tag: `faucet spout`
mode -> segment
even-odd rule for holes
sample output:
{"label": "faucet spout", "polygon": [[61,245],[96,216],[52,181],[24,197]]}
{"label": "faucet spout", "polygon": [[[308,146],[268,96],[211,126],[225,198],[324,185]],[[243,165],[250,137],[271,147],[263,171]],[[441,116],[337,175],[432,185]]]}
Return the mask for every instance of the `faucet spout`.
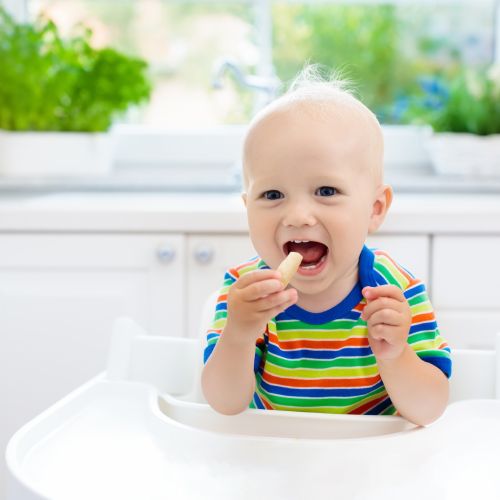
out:
{"label": "faucet spout", "polygon": [[244,87],[259,90],[267,94],[267,105],[277,98],[278,92],[282,82],[276,75],[265,77],[245,74],[242,69],[240,63],[236,57],[228,55],[223,55],[216,59],[212,67],[210,83],[213,88],[220,89],[224,87],[224,74],[229,68],[238,82]]}

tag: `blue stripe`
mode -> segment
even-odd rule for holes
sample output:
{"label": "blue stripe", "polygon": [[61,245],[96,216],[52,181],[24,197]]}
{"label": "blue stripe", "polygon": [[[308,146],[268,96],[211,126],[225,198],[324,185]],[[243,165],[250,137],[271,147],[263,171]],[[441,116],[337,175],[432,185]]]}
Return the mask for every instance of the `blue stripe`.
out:
{"label": "blue stripe", "polygon": [[437,324],[435,320],[431,321],[430,321],[422,323],[411,325],[409,333],[410,335],[416,333],[420,332],[437,330]]}
{"label": "blue stripe", "polygon": [[420,357],[420,359],[434,365],[446,374],[449,379],[452,372],[452,364],[451,359],[444,357],[439,357],[428,356],[424,357]]}
{"label": "blue stripe", "polygon": [[263,404],[258,394],[255,391],[253,399],[254,403],[257,408],[257,409],[266,410],[266,408]]}
{"label": "blue stripe", "polygon": [[227,302],[220,302],[222,303],[217,303],[216,308],[216,312],[221,311],[227,311]]}
{"label": "blue stripe", "polygon": [[274,385],[262,380],[260,385],[262,389],[271,394],[301,398],[323,398],[346,397],[365,396],[378,388],[383,386],[383,382],[381,381],[374,385],[367,388],[294,388],[278,386]]}
{"label": "blue stripe", "polygon": [[390,398],[388,396],[387,398],[370,410],[364,413],[364,415],[379,415],[382,413],[391,406],[392,406],[392,402]]}
{"label": "blue stripe", "polygon": [[215,343],[207,346],[204,351],[204,365],[212,353],[215,347],[216,343]]}
{"label": "blue stripe", "polygon": [[291,360],[306,358],[321,360],[333,360],[340,357],[350,357],[354,358],[368,356],[373,354],[371,347],[343,347],[337,351],[331,350],[322,350],[300,349],[292,351],[285,351],[280,349],[277,345],[270,343],[268,347],[268,352],[286,359]]}
{"label": "blue stripe", "polygon": [[414,288],[408,289],[404,292],[404,294],[407,300],[411,299],[413,297],[422,293],[426,291],[424,284],[420,284]]}

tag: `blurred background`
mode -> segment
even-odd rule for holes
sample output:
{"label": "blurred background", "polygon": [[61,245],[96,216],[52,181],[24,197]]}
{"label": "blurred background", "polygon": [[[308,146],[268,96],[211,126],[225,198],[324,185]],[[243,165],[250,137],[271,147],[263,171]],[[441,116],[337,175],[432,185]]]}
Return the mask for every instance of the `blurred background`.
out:
{"label": "blurred background", "polygon": [[215,91],[208,86],[212,64],[222,53],[235,56],[247,72],[267,76],[273,72],[284,82],[293,78],[308,59],[333,68],[342,68],[345,75],[352,79],[359,91],[362,101],[385,123],[406,123],[402,113],[405,101],[418,91],[418,77],[436,75],[462,65],[479,69],[494,61],[494,2],[396,2],[390,5],[371,2],[326,3],[240,2],[168,2],[160,0],[113,1],[81,0],[26,0],[27,18],[33,21],[41,14],[55,22],[63,38],[71,36],[79,23],[93,30],[90,44],[97,49],[110,46],[124,53],[146,60],[154,83],[149,104],[130,110],[122,120],[131,123],[180,125],[246,124],[251,119],[253,107],[252,91],[243,89],[231,79],[224,91]]}
{"label": "blurred background", "polygon": [[[196,338],[205,336],[200,314],[206,298],[221,285],[224,271],[255,255],[241,198],[241,148],[246,128],[253,115],[287,88],[286,84],[308,63],[320,63],[326,75],[333,69],[352,81],[358,96],[376,115],[382,125],[385,144],[385,181],[393,186],[396,199],[381,229],[367,238],[367,245],[382,248],[425,282],[443,336],[453,349],[492,350],[500,327],[499,265],[500,245],[500,3],[494,0],[366,1],[173,0],[0,0],[0,409],[0,450],[18,429],[85,382],[105,370],[113,321],[120,316],[131,317],[151,335]],[[5,498],[6,467],[0,465],[0,500]]]}

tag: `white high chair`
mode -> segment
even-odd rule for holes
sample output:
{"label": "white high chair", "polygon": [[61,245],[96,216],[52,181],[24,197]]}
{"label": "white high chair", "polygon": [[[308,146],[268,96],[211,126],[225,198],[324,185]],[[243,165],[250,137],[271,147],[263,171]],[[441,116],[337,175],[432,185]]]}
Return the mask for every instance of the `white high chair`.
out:
{"label": "white high chair", "polygon": [[223,416],[211,409],[204,400],[200,383],[207,329],[212,319],[217,297],[215,292],[205,303],[199,340],[149,336],[129,318],[118,319],[113,328],[107,370],[67,396],[19,430],[10,441],[6,453],[8,472],[7,500],[148,499],[178,498],[237,499],[256,494],[263,498],[283,499],[324,498],[356,499],[398,498],[409,499],[500,498],[500,333],[497,337],[496,351],[452,350],[453,372],[450,381],[450,403],[444,415],[431,426],[417,427],[399,416],[358,416],[253,410],[248,409],[236,416]]}

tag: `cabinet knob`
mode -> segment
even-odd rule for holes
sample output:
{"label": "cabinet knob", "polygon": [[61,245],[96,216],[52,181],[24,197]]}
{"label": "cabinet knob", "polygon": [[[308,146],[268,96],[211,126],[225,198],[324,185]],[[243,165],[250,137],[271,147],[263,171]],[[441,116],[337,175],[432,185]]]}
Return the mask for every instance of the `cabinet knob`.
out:
{"label": "cabinet knob", "polygon": [[212,260],[214,255],[214,251],[212,247],[209,245],[205,244],[201,244],[196,247],[194,254],[196,259],[199,263],[204,264],[208,263]]}
{"label": "cabinet knob", "polygon": [[168,243],[163,243],[158,246],[157,252],[157,256],[159,260],[163,263],[167,263],[171,262],[174,258],[176,254],[176,252],[175,248],[172,244]]}

